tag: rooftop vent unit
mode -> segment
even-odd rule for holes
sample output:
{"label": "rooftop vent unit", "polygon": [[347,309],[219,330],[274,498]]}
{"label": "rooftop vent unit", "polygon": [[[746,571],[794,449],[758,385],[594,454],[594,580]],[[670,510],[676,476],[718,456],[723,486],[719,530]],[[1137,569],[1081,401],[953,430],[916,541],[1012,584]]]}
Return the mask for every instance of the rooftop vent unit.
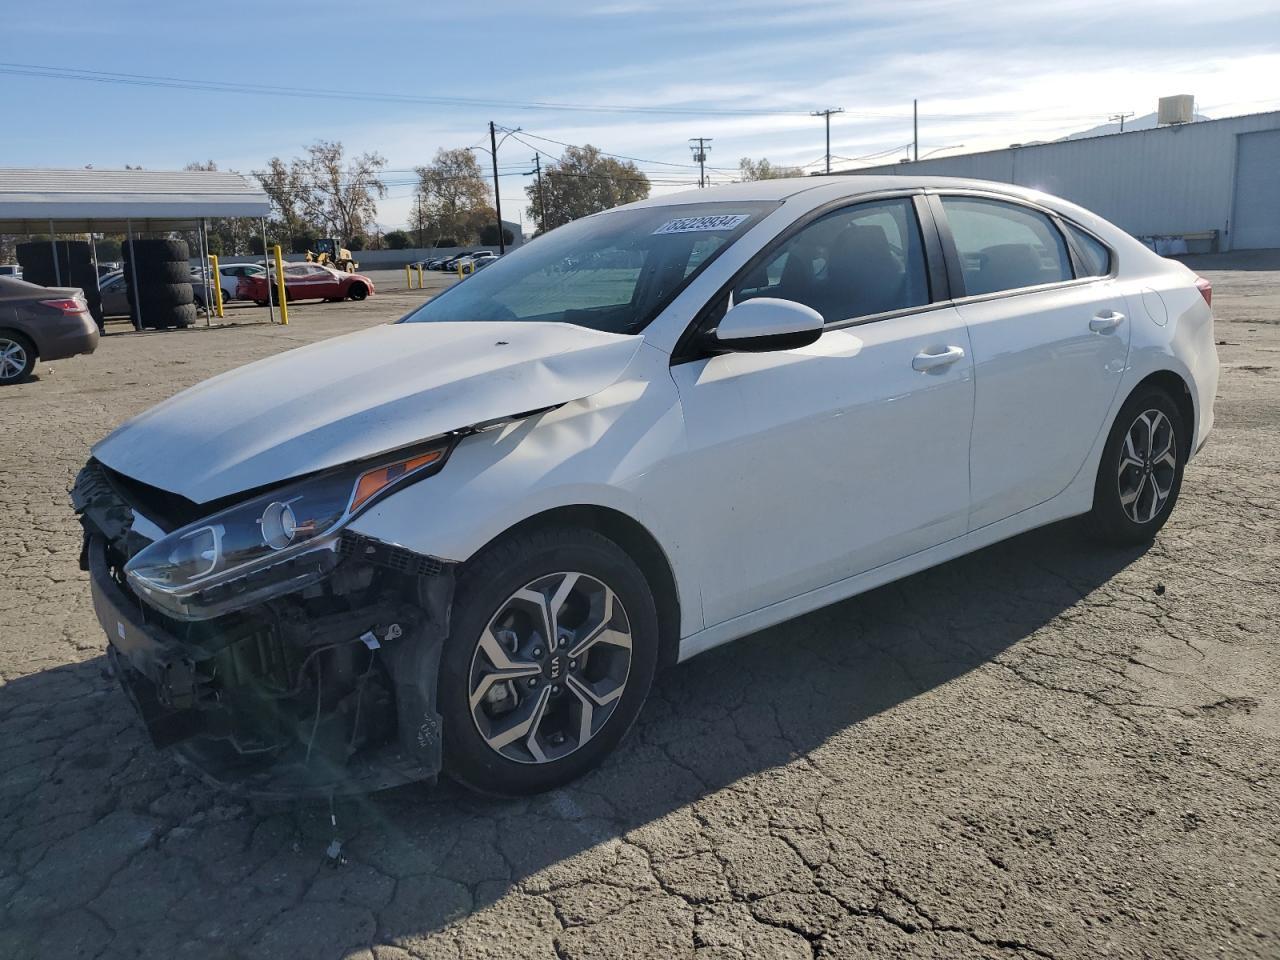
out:
{"label": "rooftop vent unit", "polygon": [[1194,95],[1184,95],[1161,97],[1158,102],[1158,125],[1172,125],[1190,123],[1194,121]]}

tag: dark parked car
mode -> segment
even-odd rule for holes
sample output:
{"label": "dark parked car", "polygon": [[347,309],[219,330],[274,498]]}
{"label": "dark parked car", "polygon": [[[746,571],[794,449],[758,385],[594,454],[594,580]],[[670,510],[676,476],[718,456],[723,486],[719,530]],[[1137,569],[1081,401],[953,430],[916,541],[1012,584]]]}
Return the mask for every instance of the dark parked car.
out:
{"label": "dark parked car", "polygon": [[81,289],[43,287],[23,281],[0,276],[0,385],[16,383],[29,376],[38,358],[50,361],[95,351],[99,340],[99,331]]}

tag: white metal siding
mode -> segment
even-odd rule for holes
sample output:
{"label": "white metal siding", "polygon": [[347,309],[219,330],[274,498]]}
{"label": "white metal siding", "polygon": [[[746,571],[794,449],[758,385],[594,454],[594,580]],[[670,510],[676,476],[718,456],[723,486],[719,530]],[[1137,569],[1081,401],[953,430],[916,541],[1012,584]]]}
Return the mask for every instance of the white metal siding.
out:
{"label": "white metal siding", "polygon": [[[975,177],[1039,189],[1075,202],[1137,236],[1168,235],[1218,230],[1223,250],[1234,245],[1232,225],[1237,141],[1257,132],[1280,130],[1280,111],[1120,134],[1043,144],[852,171],[857,173]],[[1280,163],[1280,157],[1272,150],[1270,160],[1273,171]]]}
{"label": "white metal siding", "polygon": [[1238,138],[1233,237],[1232,246],[1236,249],[1280,248],[1280,129],[1242,135]]}

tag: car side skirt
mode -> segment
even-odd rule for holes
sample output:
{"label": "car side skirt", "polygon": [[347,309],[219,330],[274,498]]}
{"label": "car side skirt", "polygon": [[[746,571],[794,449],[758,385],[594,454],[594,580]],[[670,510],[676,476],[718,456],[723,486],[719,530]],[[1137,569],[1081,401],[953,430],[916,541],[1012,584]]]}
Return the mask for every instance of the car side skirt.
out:
{"label": "car side skirt", "polygon": [[[1088,512],[1092,505],[1093,477],[1096,472],[1096,458],[1090,457],[1094,470],[1082,472],[1068,489],[1050,500],[946,542],[854,576],[701,630],[682,639],[677,662],[682,662],[718,646],[944,563],[1022,533],[1057,521]],[[1087,483],[1080,478],[1087,475]]]}

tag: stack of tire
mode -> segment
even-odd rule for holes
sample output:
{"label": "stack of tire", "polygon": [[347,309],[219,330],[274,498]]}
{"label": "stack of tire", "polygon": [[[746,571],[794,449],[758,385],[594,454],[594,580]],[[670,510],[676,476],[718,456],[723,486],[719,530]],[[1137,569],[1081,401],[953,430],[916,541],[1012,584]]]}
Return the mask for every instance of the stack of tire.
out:
{"label": "stack of tire", "polygon": [[[47,241],[34,241],[17,244],[17,257],[23,271],[23,279],[34,284],[49,287],[78,287],[82,289],[92,315],[101,330],[104,322],[96,271],[88,241],[62,241],[52,244]],[[57,260],[55,269],[55,247]]]}
{"label": "stack of tire", "polygon": [[[132,247],[127,241],[123,245],[123,269],[129,292],[129,298],[136,325],[140,317],[142,327],[161,329],[191,326],[197,319],[197,310],[191,279],[188,244],[183,240],[133,239]],[[135,274],[137,285],[134,289]]]}

